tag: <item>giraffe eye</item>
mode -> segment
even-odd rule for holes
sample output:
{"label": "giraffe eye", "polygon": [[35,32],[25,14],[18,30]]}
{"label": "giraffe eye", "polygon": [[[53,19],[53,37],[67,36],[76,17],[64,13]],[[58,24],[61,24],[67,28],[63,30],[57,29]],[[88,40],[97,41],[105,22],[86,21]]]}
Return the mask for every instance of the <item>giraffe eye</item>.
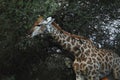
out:
{"label": "giraffe eye", "polygon": [[37,25],[35,25],[39,27],[43,25],[41,24]]}

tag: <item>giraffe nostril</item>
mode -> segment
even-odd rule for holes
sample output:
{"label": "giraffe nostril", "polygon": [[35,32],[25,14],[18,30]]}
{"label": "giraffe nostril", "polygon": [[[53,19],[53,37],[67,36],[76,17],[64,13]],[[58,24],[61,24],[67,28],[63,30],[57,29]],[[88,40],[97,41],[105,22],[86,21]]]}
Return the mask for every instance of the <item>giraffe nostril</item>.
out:
{"label": "giraffe nostril", "polygon": [[32,33],[33,32],[29,31],[26,33],[26,38],[30,38]]}
{"label": "giraffe nostril", "polygon": [[27,35],[26,38],[31,38],[31,35]]}
{"label": "giraffe nostril", "polygon": [[27,38],[31,38],[32,32],[33,30],[32,29],[28,31],[26,36]]}

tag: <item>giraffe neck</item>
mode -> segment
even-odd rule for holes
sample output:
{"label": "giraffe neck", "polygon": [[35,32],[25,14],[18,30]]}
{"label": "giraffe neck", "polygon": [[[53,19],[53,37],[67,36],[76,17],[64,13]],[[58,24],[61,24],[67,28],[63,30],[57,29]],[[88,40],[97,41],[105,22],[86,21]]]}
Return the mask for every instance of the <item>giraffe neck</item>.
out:
{"label": "giraffe neck", "polygon": [[93,48],[92,42],[88,39],[81,36],[76,36],[78,35],[71,34],[63,30],[54,22],[53,22],[51,26],[52,26],[52,29],[51,34],[54,39],[57,40],[58,44],[59,42],[61,46],[65,49],[75,54],[73,55],[76,57],[77,57],[82,53],[86,53],[84,52],[89,51]]}

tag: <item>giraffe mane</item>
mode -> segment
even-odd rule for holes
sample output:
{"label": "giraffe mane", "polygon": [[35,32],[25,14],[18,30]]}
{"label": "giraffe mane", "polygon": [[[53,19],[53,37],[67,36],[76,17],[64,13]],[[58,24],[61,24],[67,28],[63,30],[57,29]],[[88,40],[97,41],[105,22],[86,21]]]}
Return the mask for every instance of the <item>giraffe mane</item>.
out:
{"label": "giraffe mane", "polygon": [[91,40],[85,37],[76,35],[74,34],[72,34],[63,30],[59,25],[54,22],[52,22],[52,25],[63,33],[73,38],[80,40],[80,39],[87,40],[90,42],[93,42]]}
{"label": "giraffe mane", "polygon": [[54,25],[54,27],[61,31],[62,29],[59,25],[54,22],[52,22],[52,25]]}

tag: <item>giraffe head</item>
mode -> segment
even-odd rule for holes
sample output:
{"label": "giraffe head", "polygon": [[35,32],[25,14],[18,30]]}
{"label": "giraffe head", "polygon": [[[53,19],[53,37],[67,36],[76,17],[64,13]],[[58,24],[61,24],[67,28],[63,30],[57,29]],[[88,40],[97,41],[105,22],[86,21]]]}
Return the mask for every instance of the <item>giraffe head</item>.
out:
{"label": "giraffe head", "polygon": [[47,20],[44,20],[43,17],[40,16],[34,24],[30,31],[31,34],[28,36],[32,37],[36,36],[40,34],[50,33],[51,29],[51,25],[50,27],[51,23],[55,20],[50,17],[47,18]]}

